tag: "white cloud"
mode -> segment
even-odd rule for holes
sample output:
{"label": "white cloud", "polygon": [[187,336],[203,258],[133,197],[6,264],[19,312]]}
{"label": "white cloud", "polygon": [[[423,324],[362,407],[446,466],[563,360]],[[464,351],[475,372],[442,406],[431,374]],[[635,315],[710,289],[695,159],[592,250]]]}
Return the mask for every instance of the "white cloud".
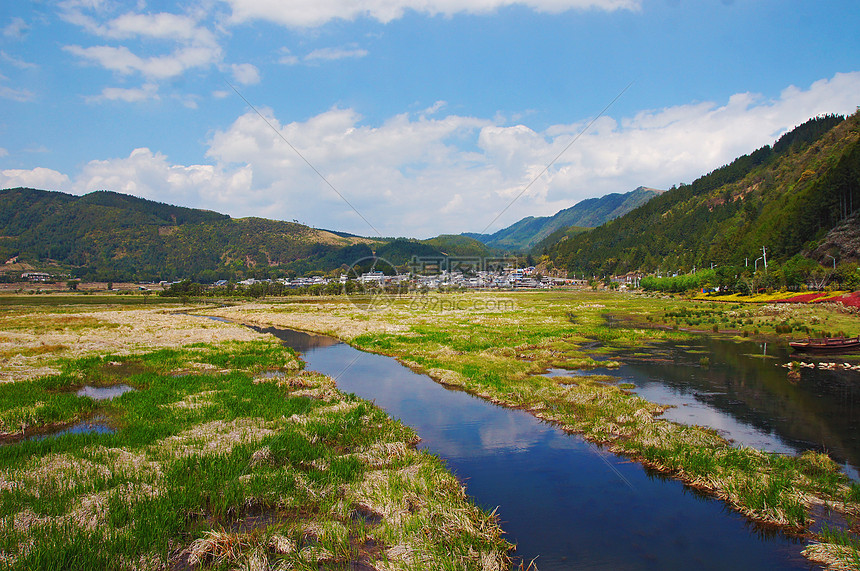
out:
{"label": "white cloud", "polygon": [[0,158],[7,156],[8,156],[8,150],[4,148],[0,147]]}
{"label": "white cloud", "polygon": [[2,32],[4,37],[12,39],[22,39],[30,28],[30,25],[25,22],[21,17],[14,17],[9,24],[3,27]]}
{"label": "white cloud", "polygon": [[251,174],[249,170],[241,167],[225,173],[213,165],[194,165],[186,166],[170,164],[166,156],[146,148],[140,148],[132,151],[128,157],[103,160],[94,160],[87,163],[71,185],[71,190],[77,194],[106,189],[169,203],[204,207],[217,201],[218,196],[228,194],[239,196],[241,190],[251,188]]}
{"label": "white cloud", "polygon": [[96,103],[106,101],[122,101],[130,103],[139,102],[154,99],[159,99],[158,90],[158,86],[153,83],[148,83],[139,88],[123,88],[111,87],[103,89],[101,95],[97,96],[92,96],[85,98],[89,102]]}
{"label": "white cloud", "polygon": [[278,63],[285,65],[297,65],[301,63],[309,64],[317,64],[321,62],[334,61],[345,59],[356,59],[365,57],[369,54],[368,50],[353,45],[346,47],[328,47],[316,49],[301,57],[293,54],[287,48],[281,48]]}
{"label": "white cloud", "polygon": [[0,49],[0,60],[4,61],[10,64],[19,69],[34,69],[39,68],[37,64],[30,62],[24,60],[11,55]]}
{"label": "white cloud", "polygon": [[372,18],[384,23],[401,18],[408,10],[430,15],[440,14],[449,16],[459,13],[489,13],[505,6],[522,5],[541,12],[558,13],[573,9],[594,9],[612,11],[621,9],[638,10],[642,0],[371,0],[360,2],[349,0],[329,0],[323,3],[316,0],[296,0],[289,2],[278,0],[224,0],[231,8],[233,22],[243,22],[260,19],[292,27],[315,27],[335,19],[353,20],[360,17]]}
{"label": "white cloud", "polygon": [[6,86],[0,86],[0,98],[21,102],[25,102],[33,100],[35,96],[31,91],[24,89],[18,89]]}
{"label": "white cloud", "polygon": [[290,50],[286,47],[282,47],[279,51],[280,55],[277,61],[281,64],[286,65],[297,65],[301,61],[299,57],[292,54]]}
{"label": "white cloud", "polygon": [[[411,233],[405,229],[433,223],[426,213],[439,212],[451,199],[436,186],[441,184],[456,189],[463,186],[460,182],[442,182],[477,166],[474,159],[448,142],[472,134],[489,122],[466,117],[449,116],[439,120],[413,119],[405,115],[394,116],[379,127],[363,126],[359,114],[347,109],[334,109],[301,123],[282,124],[268,111],[267,120],[353,204],[370,219],[375,227],[386,233]],[[211,141],[208,155],[223,173],[245,167],[253,174],[251,189],[231,189],[217,197],[217,205],[243,204],[244,212],[284,219],[299,218],[320,226],[349,229],[372,234],[372,230],[307,165],[259,116],[250,111],[238,118],[227,130],[216,132]]]}
{"label": "white cloud", "polygon": [[442,109],[447,106],[447,102],[442,100],[437,101],[431,106],[423,110],[421,114],[428,115],[433,115]]}
{"label": "white cloud", "polygon": [[169,79],[180,75],[190,69],[208,67],[219,62],[222,57],[222,51],[214,34],[189,16],[166,13],[145,14],[127,13],[101,24],[97,19],[82,12],[80,6],[66,5],[65,19],[104,39],[113,40],[144,40],[164,42],[172,48],[169,53],[157,55],[137,55],[126,45],[101,45],[84,47],[80,45],[68,45],[63,48],[73,55],[96,64],[108,70],[124,75],[139,73],[150,80]]}
{"label": "white cloud", "polygon": [[[366,125],[355,110],[335,108],[302,122],[282,124],[271,110],[262,110],[269,122],[348,200],[384,235],[429,236],[445,232],[482,231],[574,138],[586,124],[557,125],[540,132],[523,125],[507,125],[488,119],[451,115],[429,119],[427,113],[397,115],[378,125]],[[631,190],[640,185],[664,188],[693,179],[763,145],[772,143],[781,133],[821,113],[854,113],[860,88],[860,71],[816,82],[808,88],[787,87],[774,101],[752,94],[740,93],[721,104],[707,102],[641,112],[629,118],[602,117],[487,231],[494,231],[528,215],[548,215],[586,198]],[[319,226],[372,235],[372,231],[259,116],[250,111],[238,117],[228,128],[215,132],[208,143],[207,165],[174,165],[162,154],[139,148],[126,157],[89,162],[73,179],[47,169],[28,171],[4,171],[5,180],[43,177],[51,188],[62,186],[63,179],[77,193],[106,188],[171,203],[213,209],[237,216],[254,215],[287,220],[295,218]]]}
{"label": "white cloud", "polygon": [[51,169],[39,167],[30,170],[14,169],[9,169],[0,171],[0,188],[6,188],[25,187],[52,190],[61,189],[67,187],[70,181],[68,176],[57,171]]}
{"label": "white cloud", "polygon": [[64,46],[65,50],[77,56],[91,61],[107,69],[125,75],[137,72],[148,78],[155,79],[165,79],[179,76],[189,69],[197,67],[205,67],[217,62],[220,57],[220,50],[205,47],[189,46],[180,48],[168,55],[158,56],[141,57],[133,53],[126,46],[94,46],[85,48],[77,45]]}
{"label": "white cloud", "polygon": [[[61,5],[63,12],[59,15],[67,21],[83,28],[89,33],[103,38],[121,40],[142,37],[167,40],[192,44],[215,46],[217,41],[213,33],[204,27],[199,26],[198,20],[188,15],[182,15],[164,12],[144,14],[140,13],[128,12],[112,19],[106,19],[109,9],[107,3],[66,2]],[[122,4],[111,4],[110,9],[121,8]]]}
{"label": "white cloud", "polygon": [[198,109],[200,97],[196,95],[192,94],[179,94],[177,93],[172,96],[173,99],[178,101],[185,107],[189,109]]}
{"label": "white cloud", "polygon": [[196,20],[188,16],[167,13],[145,14],[126,13],[108,22],[103,26],[99,26],[96,30],[98,34],[104,37],[115,39],[125,39],[143,37],[185,42],[202,46],[216,46],[217,42],[214,35],[207,29],[199,26]]}
{"label": "white cloud", "polygon": [[305,56],[304,61],[308,62],[319,61],[331,61],[343,59],[360,58],[367,56],[368,52],[366,49],[354,48],[323,48],[315,50]]}
{"label": "white cloud", "polygon": [[245,85],[250,85],[260,83],[260,76],[259,71],[253,64],[232,64],[230,67],[234,80],[240,84]]}

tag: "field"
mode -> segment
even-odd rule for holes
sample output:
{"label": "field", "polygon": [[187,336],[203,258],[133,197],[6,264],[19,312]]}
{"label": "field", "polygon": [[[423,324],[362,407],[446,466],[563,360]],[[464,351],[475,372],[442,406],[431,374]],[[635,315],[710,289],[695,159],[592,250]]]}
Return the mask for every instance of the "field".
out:
{"label": "field", "polygon": [[[304,370],[294,353],[271,338],[244,327],[184,314],[192,308],[157,304],[142,297],[25,295],[0,299],[0,350],[2,354],[0,407],[0,565],[12,569],[320,569],[504,569],[509,565],[508,549],[494,516],[478,509],[468,500],[462,487],[437,458],[414,449],[419,436],[371,404],[338,391],[331,378]],[[98,392],[107,388],[118,392],[111,400],[99,400]]]}
{"label": "field", "polygon": [[[673,477],[722,500],[750,518],[813,540],[805,553],[813,560],[851,567],[859,563],[856,535],[848,532],[860,516],[860,485],[850,481],[827,455],[810,452],[793,457],[733,446],[710,428],[678,425],[659,418],[664,408],[639,398],[608,377],[580,374],[563,377],[542,376],[549,368],[580,370],[612,366],[630,353],[647,352],[649,344],[665,340],[680,340],[703,332],[735,338],[771,338],[778,335],[796,337],[828,332],[858,335],[860,324],[852,312],[821,305],[737,304],[612,293],[576,291],[415,295],[388,299],[306,299],[299,303],[258,303],[207,311],[240,322],[296,328],[333,335],[363,349],[396,357],[415,371],[428,374],[442,384],[462,389],[503,406],[520,408]],[[846,529],[812,532],[813,513],[823,505],[845,515]]]}

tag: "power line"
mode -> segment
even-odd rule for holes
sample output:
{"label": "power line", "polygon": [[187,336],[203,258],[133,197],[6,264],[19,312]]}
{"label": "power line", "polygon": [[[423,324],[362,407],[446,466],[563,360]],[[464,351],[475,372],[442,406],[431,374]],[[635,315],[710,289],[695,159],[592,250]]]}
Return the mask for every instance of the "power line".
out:
{"label": "power line", "polygon": [[319,177],[330,188],[379,236],[383,236],[354,205],[340,192],[329,181],[296,147],[292,145],[280,131],[252,104],[225,78],[224,81],[278,136],[281,140],[289,146]]}
{"label": "power line", "polygon": [[557,156],[544,167],[542,171],[517,194],[513,199],[480,233],[483,234],[540,178],[544,174],[549,170],[552,166],[609,108],[634,84],[631,82],[618,93],[597,115],[571,140]]}

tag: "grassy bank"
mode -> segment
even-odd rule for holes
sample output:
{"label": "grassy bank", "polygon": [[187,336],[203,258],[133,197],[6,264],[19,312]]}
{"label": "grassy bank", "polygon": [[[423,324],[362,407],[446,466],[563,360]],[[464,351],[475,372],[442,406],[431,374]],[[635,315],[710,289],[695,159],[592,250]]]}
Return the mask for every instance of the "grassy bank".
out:
{"label": "grassy bank", "polygon": [[[734,446],[708,427],[686,426],[660,419],[663,407],[646,401],[603,376],[581,374],[549,377],[542,375],[549,368],[588,370],[597,366],[611,368],[626,355],[647,351],[647,345],[658,341],[689,339],[697,330],[712,333],[714,328],[684,322],[690,312],[700,312],[694,319],[715,319],[722,334],[743,338],[743,331],[730,325],[753,319],[754,336],[782,332],[786,306],[745,308],[677,299],[583,292],[536,292],[532,293],[450,294],[437,303],[416,302],[416,298],[400,298],[379,311],[365,312],[344,300],[296,304],[258,304],[218,310],[217,314],[241,321],[286,326],[335,335],[363,349],[394,356],[416,371],[425,372],[443,384],[454,386],[502,405],[519,408],[610,448],[723,500],[748,517],[813,539],[826,547],[809,547],[809,558],[833,557],[833,562],[854,565],[858,553],[853,543],[829,550],[833,536],[810,531],[814,511],[824,505],[845,515],[850,526],[860,515],[860,491],[828,456],[811,452],[795,457],[767,453]],[[826,327],[844,329],[849,335],[858,333],[857,320],[822,307],[800,307],[797,311],[810,312]],[[789,319],[806,320],[806,314],[794,313]],[[624,319],[620,322],[608,318],[610,314]]]}
{"label": "grassy bank", "polygon": [[[292,569],[345,568],[362,563],[368,569],[500,569],[508,567],[507,548],[494,517],[471,505],[461,486],[436,457],[415,450],[416,434],[371,404],[338,391],[331,378],[304,370],[294,354],[272,339],[237,326],[180,315],[170,316],[179,329],[172,332],[157,312],[150,322],[137,310],[104,309],[95,317],[76,312],[19,310],[3,314],[3,336],[75,335],[84,330],[92,346],[34,355],[32,363],[56,370],[55,374],[0,384],[0,427],[5,443],[0,449],[0,561],[5,569],[75,569],[255,568]],[[109,387],[121,382],[134,389],[109,401],[76,395],[81,387]],[[149,341],[157,348],[141,351],[138,346]]]}

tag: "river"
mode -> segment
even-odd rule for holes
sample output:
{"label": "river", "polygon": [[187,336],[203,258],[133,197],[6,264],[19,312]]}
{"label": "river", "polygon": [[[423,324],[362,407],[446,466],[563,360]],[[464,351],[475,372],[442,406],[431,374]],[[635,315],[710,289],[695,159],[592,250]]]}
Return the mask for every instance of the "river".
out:
{"label": "river", "polygon": [[[622,357],[627,364],[619,369],[601,371],[636,385],[635,392],[650,402],[675,405],[664,414],[665,418],[678,422],[713,427],[738,444],[774,452],[794,454],[809,449],[827,453],[842,466],[844,471],[855,480],[860,479],[860,371],[840,369],[802,368],[793,379],[782,365],[794,359],[817,364],[824,362],[842,362],[844,358],[837,356],[813,357],[792,354],[785,343],[741,342],[703,336],[694,341],[683,343],[662,343],[650,349],[648,358]],[[706,365],[699,364],[704,356],[708,361]]]}
{"label": "river", "polygon": [[261,328],[300,352],[308,368],[334,377],[341,389],[371,401],[416,430],[422,440],[420,447],[443,458],[477,504],[488,510],[497,509],[507,540],[516,545],[515,557],[527,565],[533,559],[541,571],[572,569],[604,570],[645,569],[815,569],[800,553],[803,543],[775,531],[762,528],[729,509],[723,502],[700,495],[681,484],[607,452],[522,411],[503,408],[460,391],[445,388],[424,375],[414,373],[390,357],[366,353],[329,337],[275,328]]}

